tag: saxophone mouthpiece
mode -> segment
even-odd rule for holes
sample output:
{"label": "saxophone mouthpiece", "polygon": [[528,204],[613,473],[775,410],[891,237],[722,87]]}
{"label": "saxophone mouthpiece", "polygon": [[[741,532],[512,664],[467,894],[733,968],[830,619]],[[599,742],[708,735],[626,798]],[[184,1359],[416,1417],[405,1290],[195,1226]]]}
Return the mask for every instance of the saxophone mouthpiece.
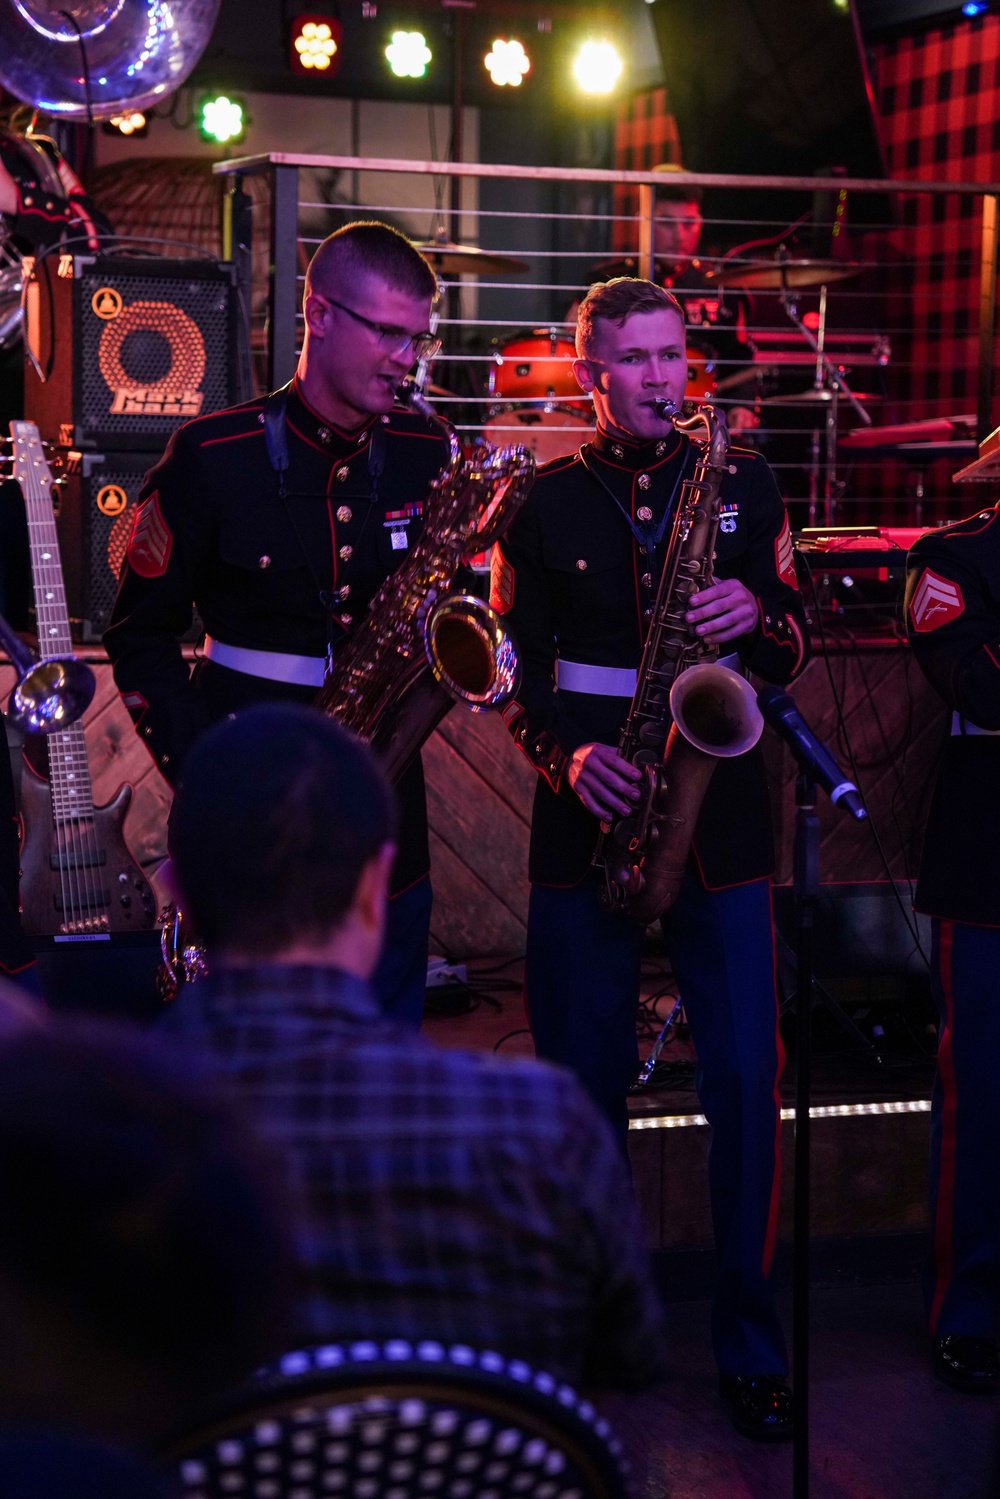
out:
{"label": "saxophone mouthpiece", "polygon": [[663,421],[672,421],[673,417],[678,414],[678,408],[673,401],[668,398],[654,398],[650,403],[656,415]]}
{"label": "saxophone mouthpiece", "polygon": [[425,396],[416,381],[408,376],[396,389],[396,398],[403,404],[414,409],[426,418],[433,420],[439,416]]}

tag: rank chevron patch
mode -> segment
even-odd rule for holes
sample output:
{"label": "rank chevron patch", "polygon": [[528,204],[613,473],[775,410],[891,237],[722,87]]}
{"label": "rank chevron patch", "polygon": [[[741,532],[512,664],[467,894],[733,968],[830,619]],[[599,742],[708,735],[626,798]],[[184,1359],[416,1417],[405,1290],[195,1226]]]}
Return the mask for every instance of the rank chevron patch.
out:
{"label": "rank chevron patch", "polygon": [[128,561],[133,570],[142,577],[153,578],[162,576],[166,571],[172,549],[173,537],[159,507],[158,492],[154,491],[137,509],[134,516],[127,551]]}
{"label": "rank chevron patch", "polygon": [[491,580],[490,605],[499,614],[505,614],[511,608],[514,598],[515,574],[513,566],[503,555],[498,545],[493,547],[491,562]]}
{"label": "rank chevron patch", "polygon": [[775,559],[776,571],[783,582],[792,587],[798,589],[794,560],[794,551],[788,518],[786,514],[781,531],[775,541]]}
{"label": "rank chevron patch", "polygon": [[924,633],[934,630],[960,616],[965,608],[963,596],[959,585],[950,579],[938,575],[928,567],[923,573],[916,587],[910,605],[910,616],[915,632]]}

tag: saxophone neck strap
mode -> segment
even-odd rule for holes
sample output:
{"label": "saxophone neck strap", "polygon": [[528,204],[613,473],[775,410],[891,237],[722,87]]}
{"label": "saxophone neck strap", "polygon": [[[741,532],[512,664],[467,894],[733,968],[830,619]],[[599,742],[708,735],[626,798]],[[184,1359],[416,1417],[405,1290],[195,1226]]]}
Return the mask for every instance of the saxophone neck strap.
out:
{"label": "saxophone neck strap", "polygon": [[279,493],[284,497],[284,475],[289,466],[286,413],[288,393],[293,382],[289,381],[286,385],[270,393],[266,398],[262,412],[265,441],[270,465],[279,477]]}
{"label": "saxophone neck strap", "polygon": [[[287,401],[293,382],[289,382],[266,396],[262,414],[266,447],[270,465],[278,476],[279,497],[285,499],[284,476],[289,467],[287,428]],[[378,498],[378,483],[385,468],[386,454],[386,436],[383,424],[377,420],[373,425],[369,442],[368,467],[372,502]]]}
{"label": "saxophone neck strap", "polygon": [[590,460],[589,444],[580,448],[580,457],[589,474],[606,492],[620,512],[633,535],[637,544],[648,558],[652,560],[656,548],[662,540],[672,516],[677,496],[686,473],[692,448],[689,443],[660,521],[639,522],[634,519]]}

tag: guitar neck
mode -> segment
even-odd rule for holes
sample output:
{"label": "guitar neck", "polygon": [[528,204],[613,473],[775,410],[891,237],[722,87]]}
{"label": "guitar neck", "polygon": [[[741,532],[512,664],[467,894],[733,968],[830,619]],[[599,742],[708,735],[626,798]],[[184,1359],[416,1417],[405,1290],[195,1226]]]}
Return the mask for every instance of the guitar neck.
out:
{"label": "guitar neck", "polygon": [[[36,427],[32,423],[12,422],[11,428],[15,443],[15,475],[23,492],[28,524],[32,574],[40,657],[72,656],[73,648],[52,497],[52,480]],[[53,819],[57,826],[93,814],[93,795],[82,725],[78,722],[47,737]]]}

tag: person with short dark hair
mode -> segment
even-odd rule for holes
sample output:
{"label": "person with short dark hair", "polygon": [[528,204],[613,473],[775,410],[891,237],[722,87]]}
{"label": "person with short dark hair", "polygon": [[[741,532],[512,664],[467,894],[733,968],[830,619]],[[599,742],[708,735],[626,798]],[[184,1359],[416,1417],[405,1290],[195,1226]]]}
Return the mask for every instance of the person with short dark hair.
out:
{"label": "person with short dark hair", "polygon": [[[163,775],[176,787],[189,748],[210,724],[261,700],[313,701],[332,661],[360,622],[385,578],[407,559],[422,530],[424,497],[449,455],[440,430],[396,402],[396,390],[411,366],[438,346],[430,325],[436,282],[431,267],[403,235],[383,224],[359,222],[337,231],[319,246],[306,274],[303,349],[291,386],[264,399],[186,423],[174,436],[140,492],[118,596],[105,640],[124,702]],[[400,820],[387,945],[375,984],[383,1004],[416,1027],[422,1016],[431,900],[427,822],[422,767],[418,756],[399,780]],[[203,655],[191,673],[178,639],[190,627],[195,606],[206,629]]]}
{"label": "person with short dark hair", "polygon": [[227,1108],[138,1033],[63,1024],[30,1026],[0,1037],[0,1392],[0,1425],[6,1428],[64,1430],[115,1443],[141,1444],[157,1439],[250,1375],[258,1363],[283,1351],[292,1268],[285,1198],[272,1164]]}
{"label": "person with short dark hair", "polygon": [[[184,909],[208,940],[208,977],[184,987],[159,1027],[174,1040],[210,1057],[235,1087],[264,1136],[280,1149],[308,1210],[300,1254],[310,1273],[310,1293],[300,1303],[297,1332],[302,1339],[428,1339],[494,1350],[575,1382],[629,1388],[648,1382],[662,1366],[662,1328],[629,1184],[609,1129],[569,1072],[536,1063],[437,1047],[381,1015],[369,983],[379,958],[393,845],[387,793],[368,749],[329,720],[301,707],[261,704],[204,735],[187,758],[173,818],[173,871]],[[328,846],[311,812],[316,798],[336,833]],[[317,892],[336,867],[338,896],[328,902]],[[294,764],[281,750],[288,741],[300,746]]]}
{"label": "person with short dark hair", "polygon": [[[695,445],[660,413],[664,398],[680,408],[686,381],[685,326],[674,295],[648,281],[623,278],[593,287],[580,309],[575,375],[596,406],[598,434],[576,454],[543,466],[525,506],[494,551],[491,601],[519,642],[525,673],[514,705],[503,715],[516,743],[539,772],[532,818],[525,994],[537,1054],[573,1067],[625,1140],[627,1091],[637,1075],[636,1012],[644,931],[636,920],[602,908],[602,874],[592,866],[601,826],[635,809],[641,772],[616,748],[632,700],[679,495],[696,462]],[[712,1326],[716,1357],[738,1429],[761,1439],[791,1436],[791,1398],[784,1338],[768,1285],[778,1197],[779,1081],[783,1058],[778,1022],[769,880],[775,864],[770,809],[762,755],[756,748],[718,764],[701,806],[684,881],[662,929],[698,1056],[697,1088],[712,1130],[710,1184],[719,1267]],[[692,596],[686,618],[692,637],[714,646],[732,669],[784,683],[799,673],[808,656],[804,609],[797,589],[788,519],[773,476],[759,455],[730,445],[720,492],[721,518],[714,550],[714,583]]]}

